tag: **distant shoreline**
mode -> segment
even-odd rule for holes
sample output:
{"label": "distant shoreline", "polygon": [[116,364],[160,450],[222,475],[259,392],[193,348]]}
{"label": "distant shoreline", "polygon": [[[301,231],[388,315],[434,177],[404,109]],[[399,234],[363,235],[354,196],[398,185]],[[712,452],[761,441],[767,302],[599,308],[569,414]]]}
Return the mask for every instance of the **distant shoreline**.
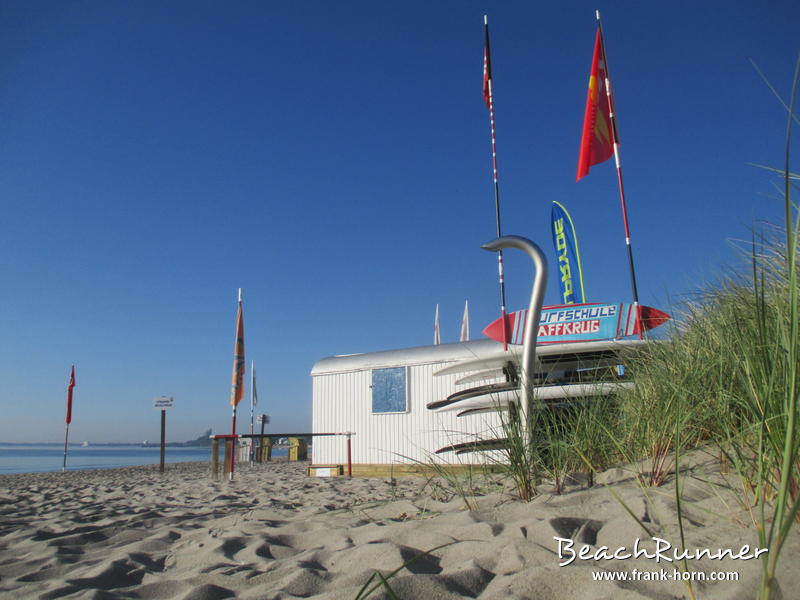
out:
{"label": "distant shoreline", "polygon": [[[83,442],[69,442],[68,447],[127,447],[156,448],[161,446],[159,442],[145,444],[128,442],[112,442],[98,443],[92,442],[87,446],[83,446]],[[38,446],[57,447],[64,447],[63,442],[0,442],[0,447],[17,446],[27,446],[34,447]],[[210,448],[212,444],[199,444],[184,442],[166,442],[165,447]],[[290,444],[273,444],[272,448],[287,448]]]}
{"label": "distant shoreline", "polygon": [[[97,442],[91,442],[88,447],[107,447],[111,446],[118,447],[159,447],[160,443],[149,443],[145,445],[140,442],[107,442],[103,443]],[[44,446],[63,447],[65,443],[61,442],[0,442],[0,447],[9,446]],[[171,447],[210,447],[210,443],[207,445],[193,444],[189,444],[185,442],[167,442],[164,446]],[[68,447],[83,447],[83,442],[69,442]]]}

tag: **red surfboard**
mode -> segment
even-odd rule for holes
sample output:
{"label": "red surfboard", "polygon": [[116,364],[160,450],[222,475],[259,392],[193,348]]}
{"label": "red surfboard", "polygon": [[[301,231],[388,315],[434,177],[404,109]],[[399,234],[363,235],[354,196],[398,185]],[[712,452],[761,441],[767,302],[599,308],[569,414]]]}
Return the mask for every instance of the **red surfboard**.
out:
{"label": "red surfboard", "polygon": [[[576,342],[616,339],[640,334],[632,304],[611,304],[593,303],[543,307],[537,338],[537,344]],[[521,345],[524,341],[524,334],[528,311],[527,309],[510,313],[507,318],[509,325],[509,343]],[[672,317],[668,314],[649,306],[639,306],[640,321],[643,332],[661,325]],[[503,327],[502,318],[498,318],[482,331],[486,336],[496,341],[503,342]]]}

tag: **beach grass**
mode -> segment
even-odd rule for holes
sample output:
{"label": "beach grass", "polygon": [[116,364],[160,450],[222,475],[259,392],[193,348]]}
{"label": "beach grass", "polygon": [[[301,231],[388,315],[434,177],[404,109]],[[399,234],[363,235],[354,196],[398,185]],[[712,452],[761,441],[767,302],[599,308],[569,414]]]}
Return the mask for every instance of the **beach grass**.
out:
{"label": "beach grass", "polygon": [[[800,59],[797,59],[790,100],[783,103],[788,112],[784,166],[768,170],[781,176],[779,190],[785,211],[785,223],[755,229],[740,265],[728,268],[722,276],[673,306],[669,334],[623,360],[636,385],[612,396],[601,396],[563,403],[544,403],[535,397],[526,421],[517,410],[496,407],[500,425],[494,437],[508,440],[504,449],[487,454],[487,460],[512,484],[520,501],[531,501],[543,491],[543,480],[552,483],[551,493],[561,495],[571,474],[583,470],[588,488],[595,484],[595,474],[614,466],[632,469],[645,499],[652,499],[667,482],[674,486],[674,501],[677,513],[670,533],[681,549],[688,548],[684,492],[688,478],[709,488],[710,495],[717,496],[719,481],[737,480],[729,489],[738,490],[738,504],[730,505],[731,521],[741,526],[743,514],[748,514],[760,547],[769,550],[759,556],[762,568],[758,597],[763,600],[781,596],[776,584],[782,549],[800,521],[800,325],[798,262],[798,237],[800,213],[791,196],[799,176],[790,170],[793,123],[800,123],[793,111],[800,73]],[[455,478],[444,470],[439,474],[462,499],[467,509],[474,510],[475,473]],[[685,457],[699,453],[712,452],[719,456],[719,477],[691,474]],[[611,485],[606,487],[641,529],[652,536],[652,528]],[[694,599],[700,591],[688,580],[686,594]],[[374,584],[389,593],[388,582],[379,578]],[[685,557],[678,568],[686,572],[690,570]]]}
{"label": "beach grass", "polygon": [[732,271],[684,304],[676,329],[666,342],[650,345],[648,351],[633,361],[636,387],[620,400],[621,429],[604,428],[611,435],[626,442],[617,447],[629,449],[628,459],[649,459],[649,473],[640,473],[642,480],[655,487],[663,483],[671,470],[675,472],[679,533],[684,543],[680,485],[680,457],[683,450],[710,444],[718,446],[723,471],[729,463],[741,481],[742,505],[750,507],[760,546],[770,550],[762,556],[762,579],[758,598],[768,600],[775,592],[775,580],[782,549],[792,529],[797,525],[800,508],[800,433],[798,426],[798,397],[800,393],[800,316],[798,312],[798,233],[800,215],[792,199],[792,181],[797,177],[790,172],[793,114],[800,70],[800,59],[795,68],[791,99],[783,104],[788,112],[784,169],[775,170],[782,176],[781,194],[785,210],[785,224],[754,233],[749,250],[749,267],[743,272]]}
{"label": "beach grass", "polygon": [[[529,501],[539,492],[538,481],[551,480],[554,494],[560,494],[570,471],[588,469],[588,485],[593,485],[593,474],[615,464],[631,464],[643,489],[660,487],[670,479],[674,480],[680,543],[685,546],[681,484],[681,457],[693,449],[716,447],[723,475],[730,469],[740,481],[740,505],[749,509],[761,546],[770,550],[761,556],[763,570],[759,598],[768,600],[774,592],[775,577],[784,543],[800,519],[800,429],[798,409],[800,390],[800,313],[798,309],[798,237],[800,214],[792,199],[793,184],[799,177],[790,170],[792,127],[798,120],[793,111],[800,72],[798,59],[789,102],[782,102],[788,111],[784,168],[769,168],[781,176],[780,192],[785,210],[785,223],[762,228],[752,236],[745,265],[731,270],[677,306],[670,334],[625,361],[632,372],[635,386],[615,397],[598,398],[564,407],[534,402],[527,424],[515,412],[498,411],[503,436],[509,440],[502,462],[505,475],[513,480],[520,500]],[[647,531],[647,527],[631,510],[627,511]],[[689,596],[696,596],[690,585]]]}

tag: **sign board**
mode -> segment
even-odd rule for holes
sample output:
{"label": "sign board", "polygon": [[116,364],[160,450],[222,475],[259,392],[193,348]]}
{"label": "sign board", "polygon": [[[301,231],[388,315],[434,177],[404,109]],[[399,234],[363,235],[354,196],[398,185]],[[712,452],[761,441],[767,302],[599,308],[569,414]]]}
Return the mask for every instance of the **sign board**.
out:
{"label": "sign board", "polygon": [[327,465],[325,466],[314,466],[308,467],[308,475],[314,477],[332,477],[341,476],[343,473],[343,465]]}
{"label": "sign board", "polygon": [[268,415],[262,414],[257,417],[257,421],[260,425],[262,423],[266,424],[270,424],[270,418]]}
{"label": "sign board", "polygon": [[171,397],[162,396],[154,399],[154,408],[158,410],[165,410],[173,407],[175,398]]}

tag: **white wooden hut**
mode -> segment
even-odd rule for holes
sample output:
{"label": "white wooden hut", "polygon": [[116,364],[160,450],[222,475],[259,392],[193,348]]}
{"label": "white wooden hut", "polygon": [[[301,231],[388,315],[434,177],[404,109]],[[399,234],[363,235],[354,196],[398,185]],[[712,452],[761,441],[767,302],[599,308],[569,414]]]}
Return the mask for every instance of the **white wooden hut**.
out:
{"label": "white wooden hut", "polygon": [[[482,464],[486,458],[480,453],[457,455],[451,452],[435,456],[435,450],[452,444],[476,439],[476,435],[483,437],[502,436],[500,418],[493,413],[456,417],[457,410],[433,411],[425,407],[430,402],[443,399],[456,391],[476,384],[456,384],[459,375],[433,376],[434,372],[456,361],[493,357],[503,353],[502,344],[486,339],[480,340],[326,358],[317,362],[311,371],[313,394],[312,433],[329,433],[352,432],[352,466],[354,475],[385,475],[401,472],[417,461],[424,463]],[[347,465],[347,445],[344,436],[314,437],[312,457],[313,465]]]}

